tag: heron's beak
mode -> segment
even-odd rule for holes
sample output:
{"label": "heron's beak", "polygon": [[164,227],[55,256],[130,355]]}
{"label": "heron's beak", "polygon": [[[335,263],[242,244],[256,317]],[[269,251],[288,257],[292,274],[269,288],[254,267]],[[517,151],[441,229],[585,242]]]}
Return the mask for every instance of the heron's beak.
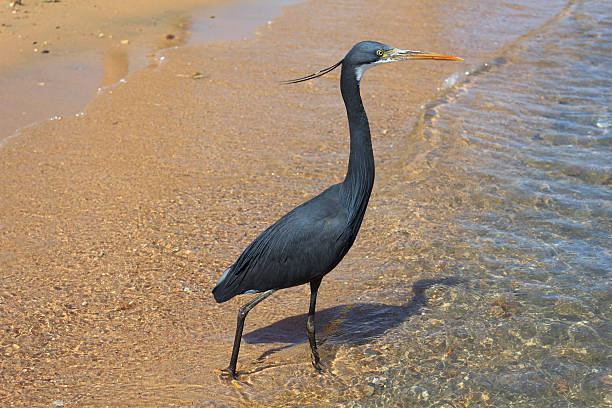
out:
{"label": "heron's beak", "polygon": [[462,61],[463,59],[457,57],[414,50],[410,50],[395,49],[389,50],[383,58],[393,61],[416,60],[427,60],[431,59],[435,60]]}

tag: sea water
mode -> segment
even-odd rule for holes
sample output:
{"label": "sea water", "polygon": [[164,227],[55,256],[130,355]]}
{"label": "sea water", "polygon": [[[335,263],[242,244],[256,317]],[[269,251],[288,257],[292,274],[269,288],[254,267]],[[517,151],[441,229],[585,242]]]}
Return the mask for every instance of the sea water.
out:
{"label": "sea water", "polygon": [[594,407],[611,405],[612,286],[612,2],[581,0],[565,3],[558,14],[521,36],[471,72],[450,78],[440,99],[425,107],[415,136],[429,141],[437,183],[448,183],[450,193],[440,199],[439,206],[452,209],[452,217],[433,231],[437,245],[430,249],[449,262],[438,278],[412,283],[415,295],[406,306],[406,319],[387,331],[373,346],[348,354],[376,369],[369,379],[372,396],[351,402],[355,406],[457,406]]}

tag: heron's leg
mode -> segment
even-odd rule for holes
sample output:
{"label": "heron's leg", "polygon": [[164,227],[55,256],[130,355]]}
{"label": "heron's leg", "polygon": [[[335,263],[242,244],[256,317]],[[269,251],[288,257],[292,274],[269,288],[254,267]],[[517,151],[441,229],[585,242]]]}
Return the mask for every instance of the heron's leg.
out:
{"label": "heron's leg", "polygon": [[317,292],[321,282],[322,278],[318,278],[318,279],[310,282],[311,290],[310,304],[307,322],[307,332],[312,353],[312,363],[315,369],[321,370],[320,360],[318,352],[317,347],[315,336],[315,323],[314,319],[316,302]]}
{"label": "heron's leg", "polygon": [[237,321],[237,325],[232,353],[230,362],[229,371],[231,376],[235,378],[236,372],[236,368],[239,351],[245,319],[249,311],[255,307],[259,303],[272,294],[276,290],[268,290],[255,298],[243,306],[239,309]]}

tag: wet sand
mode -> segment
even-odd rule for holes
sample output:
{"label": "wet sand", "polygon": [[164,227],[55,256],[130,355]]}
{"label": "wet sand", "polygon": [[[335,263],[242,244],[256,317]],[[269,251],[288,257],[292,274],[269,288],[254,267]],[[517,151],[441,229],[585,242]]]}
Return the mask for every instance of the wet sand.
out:
{"label": "wet sand", "polygon": [[[113,0],[101,2],[93,0],[84,0],[79,2],[33,0],[21,2],[7,2],[1,10],[2,20],[0,35],[0,45],[3,50],[3,57],[0,63],[0,68],[13,67],[22,67],[38,59],[44,50],[49,50],[49,56],[56,54],[63,55],[82,48],[103,49],[113,43],[117,45],[126,40],[143,41],[136,33],[143,33],[151,28],[145,26],[150,20],[159,21],[163,15],[185,11],[193,10],[204,5],[213,5],[229,2],[222,0],[181,0],[170,3],[137,0],[128,2]],[[134,23],[140,19],[140,27],[135,28]],[[167,27],[161,26],[160,32]]]}
{"label": "wet sand", "polygon": [[[268,404],[280,400],[285,405],[325,405],[324,378],[313,372],[309,359],[304,326],[309,290],[304,287],[283,290],[250,312],[244,334],[264,328],[241,348],[239,370],[250,384],[238,388],[220,379],[212,370],[227,367],[233,339],[236,312],[244,297],[218,305],[209,293],[220,274],[261,230],[296,205],[342,179],[348,155],[348,135],[344,109],[338,87],[339,71],[311,83],[280,87],[276,81],[308,74],[338,61],[356,40],[375,39],[397,46],[473,57],[445,33],[453,11],[424,1],[380,3],[368,0],[361,3],[314,1],[285,8],[281,17],[258,29],[254,39],[165,50],[165,59],[129,76],[127,82],[108,89],[89,104],[86,115],[41,123],[6,141],[0,149],[0,222],[1,228],[0,343],[0,403],[5,406],[91,406],[224,406]],[[416,184],[427,179],[427,161],[421,150],[423,140],[404,140],[402,147],[389,143],[416,125],[411,116],[435,95],[444,78],[466,66],[441,62],[396,64],[367,72],[362,85],[363,99],[371,121],[378,177],[360,236],[345,260],[325,279],[319,293],[318,310],[347,305],[387,281],[421,279],[393,266],[406,261],[393,252],[394,233],[400,228],[399,219],[376,210],[384,204],[386,187],[394,182],[394,172],[412,173]],[[440,192],[430,186],[406,203],[406,215],[414,215],[415,227],[409,235],[415,249],[427,246],[427,208]],[[322,345],[321,353],[331,372],[342,378],[342,368],[334,365],[335,351]],[[297,394],[285,387],[293,381],[318,384],[310,394]],[[334,334],[334,319],[342,319],[342,312],[320,323],[319,333]],[[286,318],[284,342],[275,342],[273,324]],[[369,390],[348,387],[355,399]],[[384,261],[385,272],[369,269]]]}
{"label": "wet sand", "polygon": [[79,2],[33,0],[20,3],[11,2],[0,9],[0,47],[2,54],[0,61],[0,93],[4,102],[0,107],[0,142],[19,128],[46,120],[52,117],[71,116],[81,111],[100,87],[110,86],[131,73],[146,67],[160,49],[184,45],[193,38],[193,24],[202,24],[202,18],[210,23],[206,33],[210,39],[222,39],[223,35],[214,35],[224,24],[224,19],[216,20],[215,12],[240,2],[225,0],[181,0],[170,3],[137,1],[133,2],[108,1],[102,2],[90,0]]}

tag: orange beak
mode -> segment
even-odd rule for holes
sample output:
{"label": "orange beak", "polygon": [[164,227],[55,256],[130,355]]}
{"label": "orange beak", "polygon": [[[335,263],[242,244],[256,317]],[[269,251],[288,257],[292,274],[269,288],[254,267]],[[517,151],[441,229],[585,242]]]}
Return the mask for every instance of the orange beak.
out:
{"label": "orange beak", "polygon": [[430,59],[437,60],[458,61],[462,61],[463,59],[458,57],[426,52],[414,50],[409,50],[393,49],[388,52],[388,54],[383,56],[383,58],[388,58],[393,61],[416,60],[426,60]]}

